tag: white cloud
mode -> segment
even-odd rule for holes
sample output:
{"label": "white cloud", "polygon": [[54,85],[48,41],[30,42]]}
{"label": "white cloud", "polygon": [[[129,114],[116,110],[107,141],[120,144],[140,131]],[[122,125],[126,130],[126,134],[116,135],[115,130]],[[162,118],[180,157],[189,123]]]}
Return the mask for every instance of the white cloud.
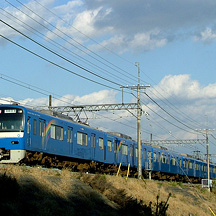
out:
{"label": "white cloud", "polygon": [[[35,29],[37,29],[37,31],[44,31],[43,27],[39,24],[47,25],[41,17],[45,17],[46,14],[47,16],[47,11],[36,2],[34,1],[29,1],[28,3],[23,6],[21,5],[15,6],[19,9],[17,9],[10,5],[10,6],[6,7],[2,13],[1,12],[0,17],[3,21],[12,26],[16,29],[20,31],[25,34],[32,34],[26,29],[30,29],[31,32],[32,30],[29,26]],[[20,34],[8,26],[2,23],[0,25],[1,30],[1,34],[5,36],[10,38],[16,36],[21,36]],[[40,3],[46,7],[48,7],[55,1],[53,0],[41,0]]]}
{"label": "white cloud", "polygon": [[173,75],[175,76],[169,75],[164,77],[161,81],[155,88],[155,90],[161,92],[161,89],[163,95],[167,98],[173,97],[184,98],[185,100],[204,99],[209,98],[207,99],[216,98],[216,83],[214,84],[210,84],[207,86],[200,86],[200,84],[197,80],[193,80],[191,79],[189,74],[182,74],[180,75]]}
{"label": "white cloud", "polygon": [[215,32],[210,28],[208,27],[204,30],[206,31],[201,32],[199,36],[196,36],[194,37],[195,41],[211,42],[216,40],[216,32]]}
{"label": "white cloud", "polygon": [[126,52],[131,51],[135,53],[139,53],[139,52],[152,50],[158,47],[166,46],[167,40],[164,38],[161,39],[157,38],[158,31],[154,30],[146,33],[139,33],[133,36],[133,38],[128,38],[127,36],[123,35],[117,35],[112,37],[107,40],[105,40],[98,45],[93,45],[89,46],[89,48],[95,50],[99,50],[103,47],[107,47],[111,50],[114,48],[117,52],[121,53],[121,54]]}
{"label": "white cloud", "polygon": [[68,15],[69,14],[73,13],[76,8],[82,6],[83,4],[83,2],[79,0],[75,0],[73,1],[69,1],[65,4],[57,6],[54,8],[53,9],[55,12],[56,13],[60,15],[63,15],[64,17]]}

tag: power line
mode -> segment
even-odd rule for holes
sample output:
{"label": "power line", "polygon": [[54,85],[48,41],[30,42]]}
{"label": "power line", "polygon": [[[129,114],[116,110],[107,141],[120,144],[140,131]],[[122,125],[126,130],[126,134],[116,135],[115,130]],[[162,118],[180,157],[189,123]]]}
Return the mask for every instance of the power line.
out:
{"label": "power line", "polygon": [[64,57],[50,49],[38,42],[28,36],[15,28],[7,23],[0,19],[0,21],[9,27],[23,36],[27,38],[36,44],[50,52],[55,55],[70,63],[79,68],[95,76],[99,77],[99,78],[116,85],[119,86],[121,86],[121,84],[115,82],[107,79],[87,69],[79,65]]}
{"label": "power line", "polygon": [[[89,36],[83,33],[83,32],[76,28],[72,25],[71,25],[66,21],[59,16],[51,10],[46,7],[36,0],[35,0],[39,5],[48,11],[55,16],[60,20],[61,20],[69,26],[71,27],[84,36],[100,46],[101,47],[105,49],[116,56],[129,63],[133,65],[134,65],[133,63],[119,55],[110,49],[105,46],[103,46],[103,45],[99,43],[95,40]],[[121,67],[120,69],[122,70]]]}
{"label": "power line", "polygon": [[15,45],[32,54],[38,57],[51,64],[64,70],[77,76],[92,82],[105,87],[108,88],[118,91],[120,91],[120,90],[98,82],[89,78],[83,76],[64,67],[59,65],[59,64],[53,62],[30,50],[13,41],[6,37],[2,35],[0,35],[1,37]]}
{"label": "power line", "polygon": [[[77,49],[91,57],[101,63],[113,70],[131,79],[132,79],[131,76],[132,77],[131,74],[125,71],[118,67],[121,70],[125,72],[123,73],[108,65],[89,54],[90,51],[92,53],[99,58],[115,67],[117,67],[112,63],[107,60],[83,45],[70,36],[66,34],[58,28],[53,25],[53,24],[49,22],[39,15],[32,10],[28,7],[22,3],[20,1],[16,0],[18,2],[24,7],[30,11],[46,23],[48,24],[57,30],[62,34],[66,36],[71,40],[72,40],[79,45],[87,50],[87,52],[81,49],[65,39],[58,34],[54,32],[51,32],[54,34],[71,45],[77,48]],[[24,13],[23,11],[19,9],[11,3],[9,1],[5,0],[6,2],[15,8],[20,11],[31,19],[38,23],[38,24],[42,26],[50,31],[51,31],[48,27],[42,24],[28,15],[29,14]],[[126,72],[129,76],[130,74],[130,77],[128,76],[125,74]],[[134,80],[134,77],[133,78]]]}
{"label": "power line", "polygon": [[144,94],[154,103],[167,114],[179,123],[192,130],[195,131],[195,129],[190,127],[181,121],[179,120],[168,112],[162,107],[153,99],[146,93]]}
{"label": "power line", "polygon": [[[31,32],[35,34],[36,31],[38,34],[37,36],[41,38],[43,38],[42,37],[38,35],[42,35],[44,38],[48,39],[48,43],[50,43],[54,46],[60,49],[61,48],[63,48],[66,53],[67,50],[67,53],[73,54],[73,57],[75,57],[80,60],[81,58],[81,60],[89,65],[91,64],[92,65],[100,70],[102,70],[108,74],[112,76],[116,79],[117,78],[122,81],[123,80],[127,81],[123,78],[116,75],[118,74],[114,74],[99,66],[82,57],[76,53],[59,43],[46,36],[36,29],[31,27],[31,26],[25,23],[16,17],[12,15],[12,14],[1,8],[0,9],[12,17],[28,27],[29,28],[33,30],[34,31],[32,31],[28,29],[24,26],[22,24],[22,27]],[[3,15],[9,19],[13,20],[12,19],[5,15],[6,14],[1,14]],[[18,24],[16,21],[12,20],[15,22]],[[51,40],[52,42],[52,43],[50,42]]]}

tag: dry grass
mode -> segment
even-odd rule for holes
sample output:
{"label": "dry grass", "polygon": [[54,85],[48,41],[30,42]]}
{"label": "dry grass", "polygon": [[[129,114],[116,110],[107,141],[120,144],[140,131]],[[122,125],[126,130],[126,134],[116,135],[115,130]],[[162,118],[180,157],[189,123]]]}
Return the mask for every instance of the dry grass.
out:
{"label": "dry grass", "polygon": [[[0,168],[0,191],[1,189],[0,206],[1,212],[7,212],[7,215],[48,215],[99,215],[141,215],[167,215],[184,216],[192,215],[196,216],[211,215],[208,207],[210,206],[215,213],[216,193],[210,193],[198,186],[192,187],[186,184],[182,184],[163,181],[164,182],[146,180],[130,179],[127,180],[123,177],[96,175],[73,173],[69,170],[54,170],[38,168],[30,168],[26,167],[8,165]],[[171,193],[168,203],[168,210],[162,214],[156,214],[158,209],[162,209],[170,194]],[[157,205],[157,197],[159,197]],[[161,203],[162,207],[159,206]]]}

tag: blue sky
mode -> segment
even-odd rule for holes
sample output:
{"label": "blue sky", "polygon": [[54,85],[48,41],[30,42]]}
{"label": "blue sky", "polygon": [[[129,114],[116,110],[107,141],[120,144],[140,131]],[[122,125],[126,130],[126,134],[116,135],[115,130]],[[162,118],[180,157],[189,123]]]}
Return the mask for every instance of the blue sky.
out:
{"label": "blue sky", "polygon": [[[121,103],[120,85],[137,85],[137,68],[134,62],[140,62],[141,72],[141,84],[148,84],[152,86],[146,91],[152,101],[142,93],[142,101],[143,109],[146,113],[142,118],[142,139],[149,139],[150,133],[157,139],[191,139],[203,136],[195,133],[193,129],[216,128],[215,120],[216,86],[216,60],[216,16],[215,12],[216,4],[215,0],[166,0],[162,1],[154,0],[137,0],[133,1],[83,0],[68,1],[46,0],[2,0],[0,4],[0,27],[1,31],[0,44],[0,83],[1,89],[0,93],[1,103],[12,100],[18,101],[24,105],[47,105],[48,94],[52,94],[56,98],[53,102],[55,105],[110,103]],[[117,131],[131,135],[136,140],[136,121],[128,112],[91,114],[89,120],[92,125],[107,130]],[[124,94],[125,102],[133,102],[137,99],[129,92]],[[211,137],[212,146],[211,151],[215,154],[215,138]],[[187,151],[199,148],[205,153],[205,147],[193,147]],[[23,47],[39,56],[36,56],[20,47]],[[73,74],[75,73],[92,81],[87,80]],[[39,57],[46,58],[48,62]],[[63,103],[66,99],[68,103]]]}

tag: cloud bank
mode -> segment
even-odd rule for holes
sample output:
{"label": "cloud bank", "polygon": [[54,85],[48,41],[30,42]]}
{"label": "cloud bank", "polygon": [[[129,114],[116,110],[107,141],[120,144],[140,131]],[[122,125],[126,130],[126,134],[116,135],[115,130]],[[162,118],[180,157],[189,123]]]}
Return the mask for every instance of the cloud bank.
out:
{"label": "cloud bank", "polygon": [[[93,45],[89,37],[93,38],[108,48],[120,53],[127,52],[142,52],[154,49],[160,47],[177,40],[190,39],[194,39],[194,41],[209,42],[215,41],[216,37],[216,16],[215,12],[216,4],[215,0],[200,0],[196,1],[192,0],[172,1],[167,0],[163,1],[151,0],[138,0],[132,1],[128,0],[122,1],[111,1],[105,0],[101,1],[95,0],[85,0],[68,1],[65,3],[60,3],[55,0],[38,0],[39,4],[35,1],[29,1],[24,5],[15,5],[19,10],[10,5],[6,7],[0,16],[3,20],[13,24],[20,31],[29,33],[26,27],[30,26],[46,34],[49,39],[56,39],[58,31],[66,33],[67,35],[92,48],[98,49],[102,46]],[[1,31],[4,36],[14,38],[18,34],[1,23]],[[51,26],[41,18],[46,16],[46,20],[51,24]],[[20,21],[26,23],[24,26],[20,26]],[[27,9],[26,7],[30,8],[32,12]],[[13,19],[9,13],[15,17]]]}

